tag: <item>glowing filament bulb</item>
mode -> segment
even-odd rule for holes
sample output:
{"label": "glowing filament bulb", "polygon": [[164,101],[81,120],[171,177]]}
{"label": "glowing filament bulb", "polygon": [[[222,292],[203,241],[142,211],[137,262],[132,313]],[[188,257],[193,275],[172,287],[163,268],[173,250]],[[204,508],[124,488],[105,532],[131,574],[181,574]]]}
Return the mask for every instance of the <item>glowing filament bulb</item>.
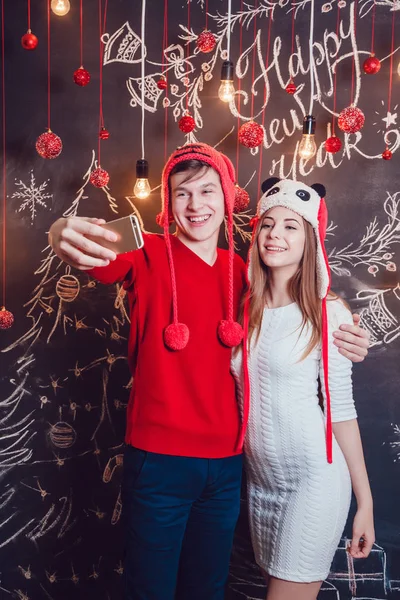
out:
{"label": "glowing filament bulb", "polygon": [[303,133],[301,141],[299,147],[299,156],[303,159],[307,160],[311,158],[316,154],[317,148],[315,141],[315,127],[316,123],[315,119],[312,115],[304,116],[303,127]]}
{"label": "glowing filament bulb", "polygon": [[228,60],[223,62],[221,73],[221,83],[218,91],[218,95],[221,101],[225,102],[229,102],[233,100],[235,92],[235,89],[233,83],[233,63]]}
{"label": "glowing filament bulb", "polygon": [[143,159],[137,161],[136,166],[136,175],[137,179],[134,188],[134,194],[136,198],[142,199],[146,199],[150,195],[151,191],[150,185],[148,179],[148,162]]}
{"label": "glowing filament bulb", "polygon": [[70,8],[70,4],[69,0],[52,0],[51,3],[51,8],[54,14],[58,16],[63,16],[67,14],[69,12]]}

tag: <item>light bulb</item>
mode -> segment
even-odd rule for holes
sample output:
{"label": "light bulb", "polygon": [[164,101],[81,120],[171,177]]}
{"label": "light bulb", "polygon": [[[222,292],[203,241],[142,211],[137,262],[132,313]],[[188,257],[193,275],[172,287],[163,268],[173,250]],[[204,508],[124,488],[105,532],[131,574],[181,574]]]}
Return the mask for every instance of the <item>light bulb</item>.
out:
{"label": "light bulb", "polygon": [[303,134],[299,147],[299,154],[301,158],[306,159],[310,159],[316,154],[317,148],[314,137],[315,135]]}
{"label": "light bulb", "polygon": [[301,141],[299,147],[299,156],[303,159],[307,160],[311,158],[316,154],[317,148],[315,141],[315,130],[316,122],[315,118],[311,115],[304,116],[303,125],[303,133]]}
{"label": "light bulb", "polygon": [[225,81],[221,81],[221,84],[218,91],[218,95],[220,100],[224,102],[229,102],[234,99],[235,89],[232,81],[228,80],[223,80]]}
{"label": "light bulb", "polygon": [[218,95],[221,101],[225,102],[229,102],[233,100],[235,92],[235,89],[233,83],[233,63],[228,60],[223,62],[221,72],[221,83],[218,91]]}
{"label": "light bulb", "polygon": [[136,198],[142,199],[146,199],[150,195],[151,191],[148,179],[149,168],[147,160],[143,159],[139,159],[136,164],[136,182],[134,188],[134,194]]}
{"label": "light bulb", "polygon": [[397,67],[397,72],[400,77],[400,61]]}
{"label": "light bulb", "polygon": [[136,181],[134,188],[134,196],[140,199],[146,199],[150,194],[151,190],[148,179],[146,178],[138,178]]}
{"label": "light bulb", "polygon": [[69,0],[52,0],[51,3],[51,8],[54,14],[58,16],[63,16],[67,14],[69,12],[70,8],[70,4]]}

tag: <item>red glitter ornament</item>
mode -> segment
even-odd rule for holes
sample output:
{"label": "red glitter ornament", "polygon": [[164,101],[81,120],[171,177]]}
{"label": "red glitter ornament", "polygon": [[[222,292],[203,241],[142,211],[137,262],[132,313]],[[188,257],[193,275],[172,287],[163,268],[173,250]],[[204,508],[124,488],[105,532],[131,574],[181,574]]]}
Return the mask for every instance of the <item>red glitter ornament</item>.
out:
{"label": "red glitter ornament", "polygon": [[341,141],[337,136],[334,135],[330,137],[325,141],[325,148],[328,153],[332,153],[332,154],[336,153],[341,150],[342,146],[342,142]]}
{"label": "red glitter ornament", "polygon": [[79,86],[83,87],[89,84],[91,77],[90,73],[82,66],[74,72],[73,77],[75,83]]}
{"label": "red glitter ornament", "polygon": [[110,135],[108,130],[104,127],[102,127],[99,133],[99,138],[102,140],[108,140]]}
{"label": "red glitter ornament", "polygon": [[21,41],[22,47],[27,50],[33,50],[37,47],[38,43],[38,38],[33,34],[32,34],[31,30],[28,30],[27,33],[22,36]]}
{"label": "red glitter ornament", "polygon": [[363,112],[358,107],[354,106],[349,106],[341,111],[338,118],[338,125],[340,129],[346,133],[354,133],[360,130],[363,126],[365,122],[365,117]]}
{"label": "red glitter ornament", "polygon": [[242,188],[237,184],[235,186],[235,195],[233,211],[235,214],[239,214],[247,209],[250,202],[250,197],[246,190]]}
{"label": "red glitter ornament", "polygon": [[216,44],[216,40],[214,34],[208,30],[204,30],[198,37],[196,41],[197,48],[204,53],[208,53],[214,50]]}
{"label": "red glitter ornament", "polygon": [[243,145],[249,148],[254,148],[262,144],[264,135],[264,131],[262,127],[257,123],[253,121],[249,121],[244,124],[240,127],[238,135],[239,137],[239,142]]}
{"label": "red glitter ornament", "polygon": [[297,88],[292,79],[286,87],[285,90],[289,95],[293,95],[296,92]]}
{"label": "red glitter ornament", "polygon": [[193,131],[195,128],[195,121],[193,117],[189,115],[185,115],[179,120],[178,125],[181,131],[185,133],[189,133]]}
{"label": "red glitter ornament", "polygon": [[157,85],[158,89],[163,90],[167,89],[168,86],[167,81],[165,77],[161,77],[157,82]]}
{"label": "red glitter ornament", "polygon": [[109,181],[110,177],[107,171],[106,171],[100,167],[97,168],[91,172],[90,177],[90,182],[96,187],[101,188],[107,185]]}
{"label": "red glitter ornament", "polygon": [[379,59],[373,54],[371,54],[371,56],[366,59],[363,64],[363,69],[366,74],[368,74],[373,75],[378,73],[381,68],[381,63]]}
{"label": "red glitter ornament", "polygon": [[392,158],[392,153],[387,147],[384,152],[382,154],[382,159],[387,160],[391,160]]}
{"label": "red glitter ornament", "polygon": [[51,159],[57,158],[60,154],[63,147],[62,142],[59,136],[58,136],[50,130],[42,134],[37,138],[36,145],[36,149],[38,153],[42,158]]}
{"label": "red glitter ornament", "polygon": [[0,329],[4,330],[9,328],[13,325],[14,321],[14,317],[12,313],[10,311],[6,310],[4,306],[3,305],[0,309]]}

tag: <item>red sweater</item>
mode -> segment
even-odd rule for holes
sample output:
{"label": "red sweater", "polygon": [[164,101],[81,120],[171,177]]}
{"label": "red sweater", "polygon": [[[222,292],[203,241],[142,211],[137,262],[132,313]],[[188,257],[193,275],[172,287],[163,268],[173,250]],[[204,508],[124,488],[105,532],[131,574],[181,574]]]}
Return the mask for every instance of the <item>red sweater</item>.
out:
{"label": "red sweater", "polygon": [[[221,458],[241,453],[237,446],[240,423],[234,380],[230,372],[231,349],[224,347],[218,339],[217,330],[220,319],[227,319],[228,297],[228,251],[218,249],[218,259],[211,267],[174,236],[171,240],[176,275],[179,321],[186,324],[190,331],[189,342],[183,350],[174,352],[167,349],[163,340],[163,331],[172,320],[172,299],[170,271],[163,235],[145,234],[143,249],[120,255],[107,267],[95,268],[87,272],[101,282],[108,284],[123,281],[129,297],[131,323],[128,347],[128,361],[134,379],[127,412],[126,443],[144,450],[165,454],[205,458]],[[235,256],[234,279],[234,300],[236,313],[245,285],[245,265],[240,257]]]}

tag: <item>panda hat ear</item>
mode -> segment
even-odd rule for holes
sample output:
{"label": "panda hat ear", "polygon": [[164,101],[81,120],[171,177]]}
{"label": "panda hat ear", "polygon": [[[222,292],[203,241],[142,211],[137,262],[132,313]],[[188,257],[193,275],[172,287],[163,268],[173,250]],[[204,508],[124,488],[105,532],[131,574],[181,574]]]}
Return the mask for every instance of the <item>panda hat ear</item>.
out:
{"label": "panda hat ear", "polygon": [[311,184],[311,188],[315,190],[321,198],[325,198],[326,193],[326,189],[324,185],[322,184],[316,183],[312,185]]}
{"label": "panda hat ear", "polygon": [[263,194],[269,189],[273,187],[274,185],[280,181],[281,181],[281,179],[276,177],[272,177],[267,179],[262,183],[261,187]]}

